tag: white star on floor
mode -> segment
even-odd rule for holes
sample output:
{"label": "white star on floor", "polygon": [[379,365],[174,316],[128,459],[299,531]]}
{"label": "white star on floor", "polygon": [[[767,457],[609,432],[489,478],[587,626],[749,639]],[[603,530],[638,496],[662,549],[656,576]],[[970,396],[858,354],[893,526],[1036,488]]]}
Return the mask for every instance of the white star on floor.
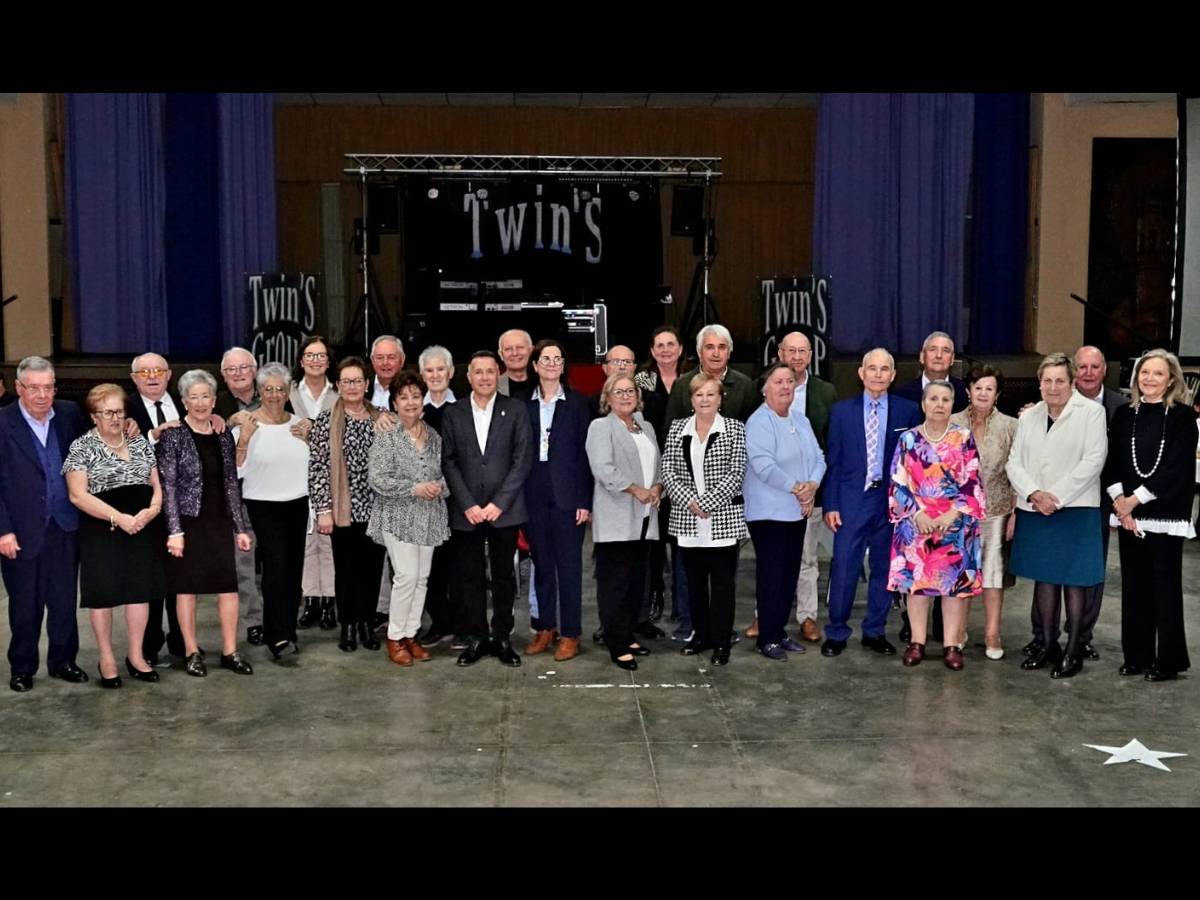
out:
{"label": "white star on floor", "polygon": [[1103,764],[1108,765],[1129,762],[1137,762],[1150,767],[1170,772],[1171,770],[1159,760],[1164,758],[1183,757],[1189,754],[1183,753],[1156,751],[1150,750],[1137,739],[1132,739],[1123,747],[1083,744],[1088,748],[1111,754],[1111,757]]}

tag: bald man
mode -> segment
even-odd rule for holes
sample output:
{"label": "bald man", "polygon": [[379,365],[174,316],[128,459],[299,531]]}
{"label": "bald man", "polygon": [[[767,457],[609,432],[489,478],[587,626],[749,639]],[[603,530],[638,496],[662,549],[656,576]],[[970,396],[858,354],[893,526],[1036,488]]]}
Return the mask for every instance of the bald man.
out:
{"label": "bald man", "polygon": [[536,384],[529,374],[529,362],[533,347],[533,343],[529,333],[521,329],[511,329],[501,334],[498,344],[499,354],[505,366],[505,372],[499,379],[497,390],[500,394],[522,400],[530,399]]}

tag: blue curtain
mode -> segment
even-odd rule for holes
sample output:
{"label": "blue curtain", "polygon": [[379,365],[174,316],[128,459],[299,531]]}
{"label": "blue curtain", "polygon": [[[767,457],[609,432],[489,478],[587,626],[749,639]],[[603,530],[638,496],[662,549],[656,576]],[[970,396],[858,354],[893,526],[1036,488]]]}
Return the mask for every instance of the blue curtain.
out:
{"label": "blue curtain", "polygon": [[151,348],[166,352],[168,339],[163,228],[165,205],[162,135],[162,95],[149,93],[67,93],[66,100],[65,188],[72,294],[81,351],[99,353],[136,352]]}
{"label": "blue curtain", "polygon": [[880,344],[899,352],[917,352],[924,337],[932,330],[946,330],[961,344],[964,260],[967,237],[967,203],[971,165],[974,97],[970,94],[822,94],[819,105],[814,230],[814,271],[832,277],[833,345],[840,352],[856,353]]}
{"label": "blue curtain", "polygon": [[273,94],[267,93],[223,93],[217,95],[220,300],[223,346],[245,345],[249,333],[250,313],[246,301],[246,274],[273,271],[277,265],[274,114]]}

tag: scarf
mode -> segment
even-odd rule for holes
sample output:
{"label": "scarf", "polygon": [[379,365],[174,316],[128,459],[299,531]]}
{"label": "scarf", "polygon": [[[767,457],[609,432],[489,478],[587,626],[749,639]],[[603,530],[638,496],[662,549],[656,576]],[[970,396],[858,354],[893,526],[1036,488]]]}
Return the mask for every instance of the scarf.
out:
{"label": "scarf", "polygon": [[[336,527],[347,527],[351,525],[351,512],[350,491],[344,455],[344,444],[345,424],[347,416],[341,397],[332,406],[330,414],[330,481],[333,519]],[[364,399],[364,405],[373,424],[381,412]]]}

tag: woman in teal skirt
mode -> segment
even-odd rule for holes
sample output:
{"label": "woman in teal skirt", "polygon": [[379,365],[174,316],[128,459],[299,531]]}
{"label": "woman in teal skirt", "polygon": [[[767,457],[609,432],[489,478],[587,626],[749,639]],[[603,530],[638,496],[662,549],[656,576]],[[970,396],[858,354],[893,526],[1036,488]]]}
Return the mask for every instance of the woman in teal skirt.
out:
{"label": "woman in teal skirt", "polygon": [[[1081,670],[1080,633],[1087,589],[1103,580],[1104,572],[1099,523],[1100,477],[1107,453],[1106,414],[1103,406],[1073,390],[1074,364],[1065,354],[1055,353],[1045,357],[1037,369],[1042,401],[1020,416],[1005,470],[1017,501],[1017,517],[1010,566],[1012,573],[1035,581],[1034,602],[1038,605],[1043,629],[1043,644],[1021,664],[1024,669],[1051,668],[1052,678],[1072,677]],[[1064,596],[1070,635],[1065,653],[1058,643],[1059,608]]]}

